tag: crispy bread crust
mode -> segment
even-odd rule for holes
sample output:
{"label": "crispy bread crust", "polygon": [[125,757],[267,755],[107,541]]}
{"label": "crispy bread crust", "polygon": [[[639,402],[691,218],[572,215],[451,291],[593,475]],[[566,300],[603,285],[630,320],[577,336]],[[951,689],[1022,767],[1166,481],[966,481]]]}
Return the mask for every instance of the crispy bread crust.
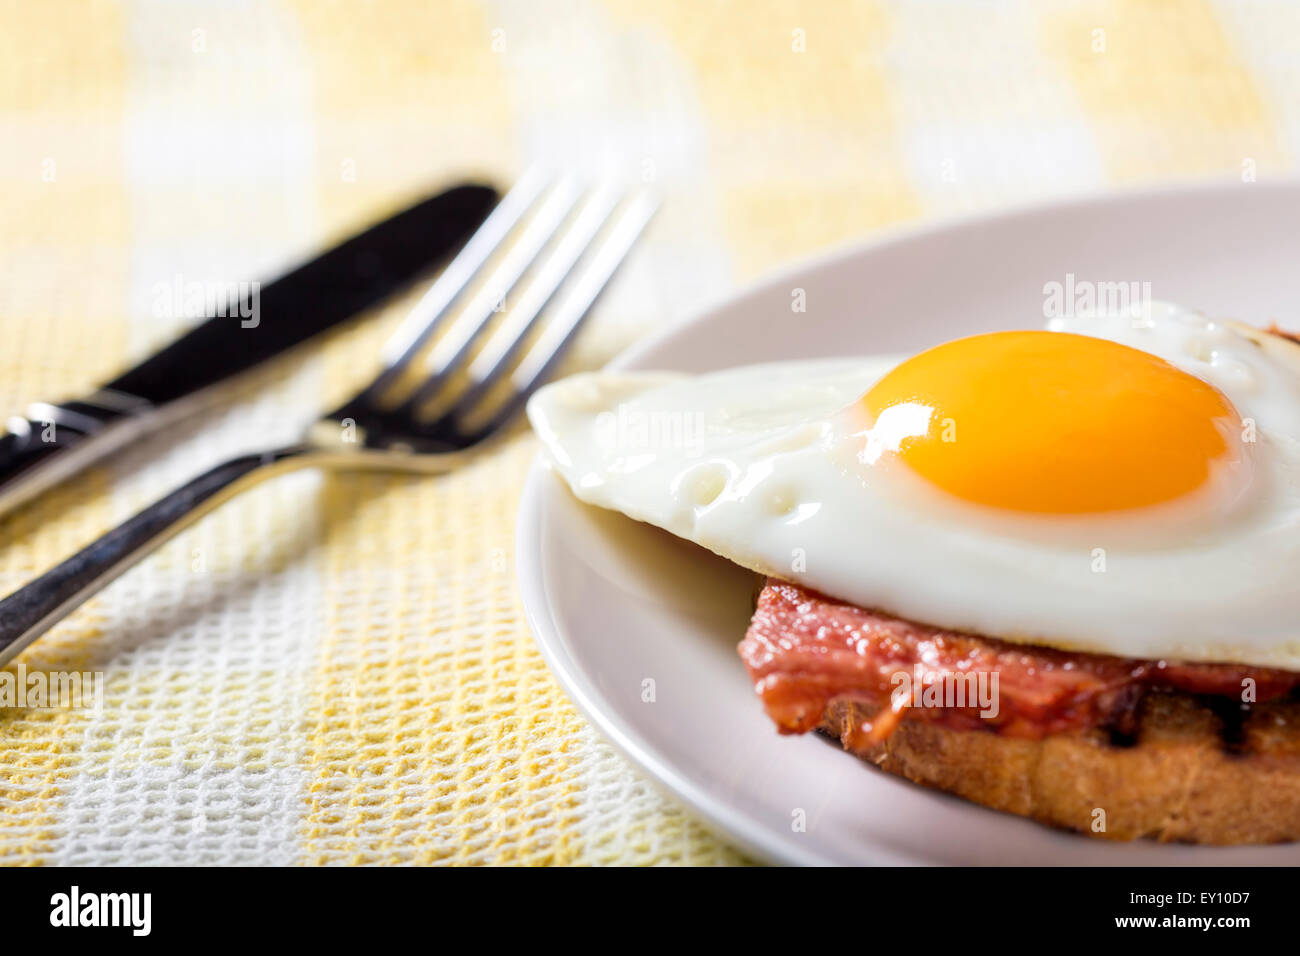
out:
{"label": "crispy bread crust", "polygon": [[859,705],[840,699],[829,706],[820,730],[841,740],[847,750],[891,773],[995,809],[1100,838],[1118,840],[1141,838],[1219,845],[1272,843],[1300,839],[1300,702],[1290,698],[1252,706],[1248,712],[1233,714],[1233,706],[1176,691],[1148,694],[1140,708],[1137,733],[1132,740],[1114,741],[1102,730],[1055,735],[1039,740],[1014,739],[978,730],[952,730],[924,721],[905,721],[883,743],[854,747],[854,728],[873,715]]}

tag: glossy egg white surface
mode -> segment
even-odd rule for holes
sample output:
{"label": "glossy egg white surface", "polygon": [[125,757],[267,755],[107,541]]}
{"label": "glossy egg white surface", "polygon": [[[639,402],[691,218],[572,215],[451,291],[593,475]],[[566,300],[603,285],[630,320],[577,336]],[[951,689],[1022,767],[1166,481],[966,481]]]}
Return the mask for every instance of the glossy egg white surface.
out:
{"label": "glossy egg white surface", "polygon": [[935,625],[1068,649],[1133,657],[1228,662],[1300,669],[1300,375],[1295,345],[1165,304],[1153,303],[1139,312],[1052,320],[1049,329],[1106,338],[1153,354],[1218,388],[1252,427],[1249,480],[1231,495],[1204,495],[1186,506],[1071,519],[1005,514],[957,500],[896,469],[872,469],[863,464],[872,425],[860,401],[871,385],[903,359],[899,356],[827,359],[751,366],[697,376],[651,372],[587,373],[547,386],[532,399],[528,413],[554,467],[579,499],[663,528],[752,570],[792,580],[847,601]]}

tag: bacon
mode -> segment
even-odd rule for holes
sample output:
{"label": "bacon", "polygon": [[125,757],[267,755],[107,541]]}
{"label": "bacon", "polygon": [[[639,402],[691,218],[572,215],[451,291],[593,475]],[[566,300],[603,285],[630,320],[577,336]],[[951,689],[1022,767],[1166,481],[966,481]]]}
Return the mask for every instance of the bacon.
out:
{"label": "bacon", "polygon": [[[857,702],[879,716],[859,729],[862,742],[877,742],[892,733],[902,719],[929,719],[951,729],[980,729],[1012,737],[1031,739],[1100,727],[1123,732],[1144,692],[1156,688],[1242,700],[1246,680],[1254,680],[1254,699],[1260,703],[1286,694],[1300,684],[1300,673],[1239,665],[1145,660],[1063,651],[936,628],[848,604],[784,581],[769,578],[761,594],[748,631],[738,648],[767,712],[782,733],[803,733],[820,726],[832,702]],[[936,692],[920,702],[916,688],[974,687],[981,680],[995,691],[993,707]]]}

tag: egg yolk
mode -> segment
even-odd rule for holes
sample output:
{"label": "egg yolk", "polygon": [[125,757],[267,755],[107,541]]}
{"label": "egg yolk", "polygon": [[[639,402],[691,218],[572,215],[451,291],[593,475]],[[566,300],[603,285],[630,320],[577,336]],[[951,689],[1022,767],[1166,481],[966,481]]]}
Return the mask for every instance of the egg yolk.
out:
{"label": "egg yolk", "polygon": [[1245,457],[1241,419],[1227,398],[1212,386],[1154,355],[1106,340],[1062,332],[1028,331],[993,333],[955,340],[910,358],[880,380],[862,399],[873,421],[861,459],[870,463],[889,450],[913,471],[949,493],[966,501],[1020,512],[1083,515],[1166,503],[1201,488],[1218,469],[1240,463]]}

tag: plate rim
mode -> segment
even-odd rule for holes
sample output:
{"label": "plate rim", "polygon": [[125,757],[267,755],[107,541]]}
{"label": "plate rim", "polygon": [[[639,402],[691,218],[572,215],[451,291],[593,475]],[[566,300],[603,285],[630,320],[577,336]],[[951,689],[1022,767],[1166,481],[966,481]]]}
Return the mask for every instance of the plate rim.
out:
{"label": "plate rim", "polygon": [[990,224],[1081,207],[1173,198],[1183,194],[1229,193],[1241,189],[1271,192],[1300,192],[1300,172],[1247,184],[1227,177],[1207,177],[1152,185],[1079,190],[957,213],[940,215],[883,226],[866,236],[849,237],[768,270],[737,287],[706,299],[697,308],[650,335],[627,346],[601,368],[609,370],[627,370],[667,341],[721,309],[784,284],[793,276],[815,268],[824,268],[885,246],[918,240],[930,235],[984,223]]}
{"label": "plate rim", "polygon": [[[729,842],[762,861],[779,865],[831,865],[835,862],[814,853],[801,852],[773,838],[769,831],[733,810],[717,807],[717,798],[656,753],[654,746],[634,729],[628,729],[602,709],[587,690],[587,686],[568,665],[576,663],[565,650],[547,600],[541,573],[531,574],[526,582],[523,577],[524,564],[518,557],[528,547],[534,555],[540,549],[542,482],[553,477],[539,456],[532,461],[522,495],[515,542],[517,575],[526,619],[540,653],[568,697],[586,719],[609,741],[620,754],[645,774],[659,788],[716,831],[725,834]],[[881,864],[907,865],[910,861],[882,853]],[[737,827],[737,818],[745,820],[746,827]]]}
{"label": "plate rim", "polygon": [[[651,742],[603,709],[575,670],[577,663],[566,650],[547,597],[539,559],[543,526],[543,482],[555,479],[539,453],[534,456],[522,489],[516,521],[515,544],[516,580],[526,621],[543,659],[571,701],[621,755],[641,771],[660,789],[751,856],[778,865],[837,865],[835,861],[780,838],[739,809],[720,806],[719,799],[659,755]],[[1002,222],[1085,207],[1176,198],[1181,195],[1206,195],[1246,189],[1283,193],[1300,191],[1300,175],[1290,175],[1247,184],[1224,176],[1133,187],[1085,190],[885,227],[866,237],[853,237],[791,261],[735,288],[704,301],[698,308],[623,350],[603,367],[610,370],[632,370],[648,356],[719,311],[764,294],[811,270],[829,268],[887,246],[920,240],[931,235],[983,223]],[[873,865],[926,865],[922,862],[875,846],[867,863]]]}

